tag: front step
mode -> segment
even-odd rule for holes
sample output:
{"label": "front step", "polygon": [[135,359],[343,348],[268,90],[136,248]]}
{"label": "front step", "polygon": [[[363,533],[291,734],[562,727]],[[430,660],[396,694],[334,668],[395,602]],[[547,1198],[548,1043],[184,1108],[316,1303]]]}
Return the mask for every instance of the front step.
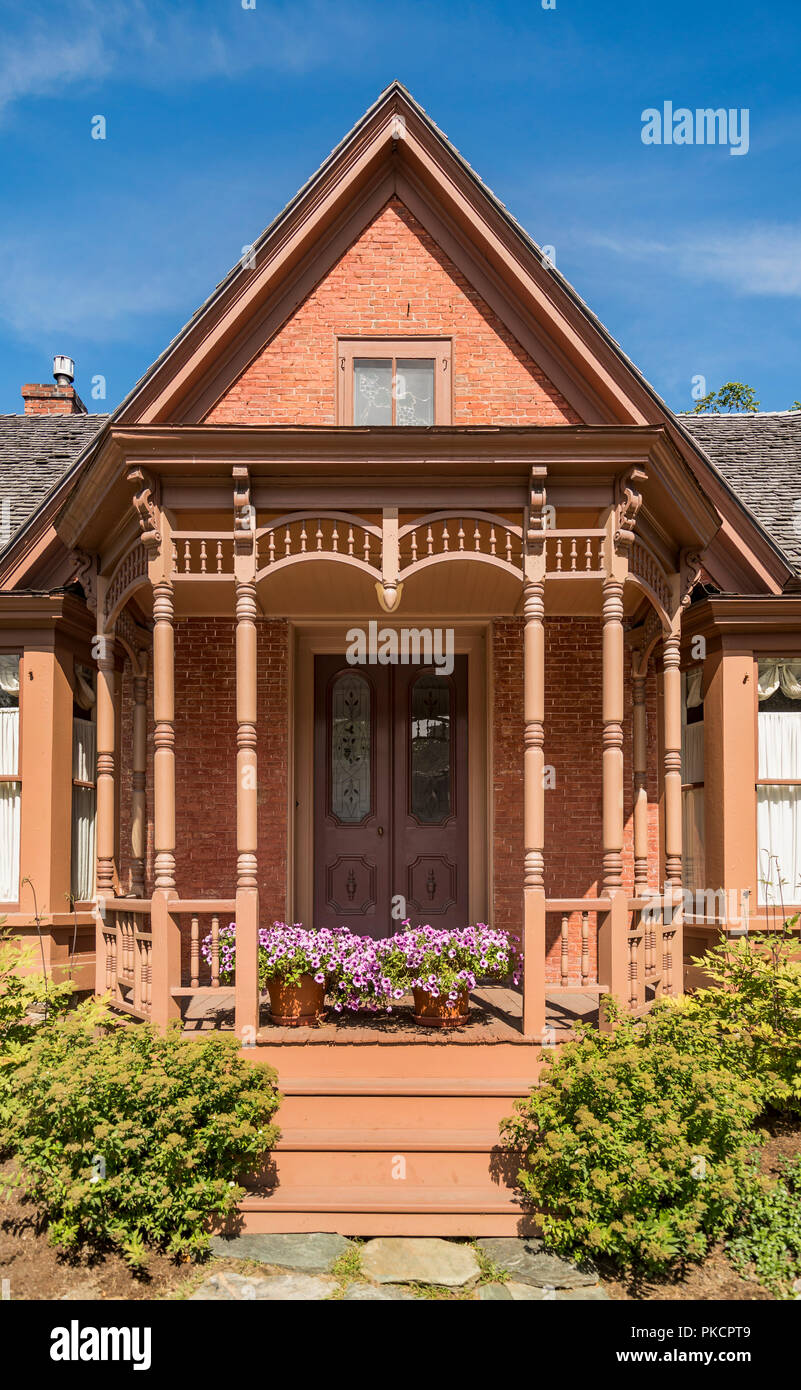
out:
{"label": "front step", "polygon": [[[520,1157],[500,1147],[499,1122],[513,1111],[514,1099],[528,1092],[530,1081],[516,1074],[485,1075],[485,1066],[476,1067],[473,1075],[416,1075],[410,1064],[405,1074],[343,1076],[299,1074],[298,1057],[293,1056],[292,1074],[278,1078],[283,1100],[276,1119],[282,1135],[262,1178],[272,1184],[272,1192],[250,1191],[240,1205],[241,1229],[254,1232],[336,1231],[345,1234],[510,1235],[532,1229],[532,1222],[518,1204],[513,1190]],[[297,1048],[307,1066],[314,1061],[318,1048]],[[441,1063],[450,1061],[451,1052],[437,1049]]]}
{"label": "front step", "polygon": [[321,1231],[353,1236],[400,1235],[478,1236],[531,1234],[537,1230],[535,1221],[506,1195],[489,1192],[483,1187],[476,1189],[450,1186],[407,1195],[401,1201],[395,1184],[355,1190],[352,1186],[296,1188],[285,1191],[278,1189],[270,1198],[247,1196],[239,1204],[240,1224],[237,1231],[258,1234]]}

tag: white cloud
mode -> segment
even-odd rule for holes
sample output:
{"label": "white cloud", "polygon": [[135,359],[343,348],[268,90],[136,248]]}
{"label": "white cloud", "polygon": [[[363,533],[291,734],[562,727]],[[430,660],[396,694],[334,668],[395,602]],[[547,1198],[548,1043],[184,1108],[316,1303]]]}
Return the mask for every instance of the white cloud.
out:
{"label": "white cloud", "polygon": [[704,229],[683,233],[673,241],[611,235],[592,234],[586,240],[593,245],[627,259],[658,264],[663,271],[689,281],[721,285],[738,296],[801,297],[801,226],[774,223],[770,224],[752,224],[738,228]]}
{"label": "white cloud", "polygon": [[302,73],[332,62],[334,57],[357,64],[365,45],[377,37],[367,12],[358,5],[334,7],[321,0],[259,0],[252,11],[232,2],[222,12],[217,4],[183,4],[165,0],[156,7],[143,0],[75,0],[61,24],[19,11],[17,5],[0,5],[4,31],[0,62],[0,118],[20,99],[62,96],[65,88],[79,84],[94,86],[110,77],[163,88],[175,83],[219,77],[228,78],[254,70]]}

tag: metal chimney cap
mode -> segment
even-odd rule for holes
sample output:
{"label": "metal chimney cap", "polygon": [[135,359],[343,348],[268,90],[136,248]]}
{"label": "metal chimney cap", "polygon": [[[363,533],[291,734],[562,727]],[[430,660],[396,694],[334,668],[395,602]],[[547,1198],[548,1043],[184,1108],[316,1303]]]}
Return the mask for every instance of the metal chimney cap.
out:
{"label": "metal chimney cap", "polygon": [[74,383],[75,367],[74,361],[71,357],[63,355],[55,355],[53,361],[53,375],[58,386],[70,386]]}

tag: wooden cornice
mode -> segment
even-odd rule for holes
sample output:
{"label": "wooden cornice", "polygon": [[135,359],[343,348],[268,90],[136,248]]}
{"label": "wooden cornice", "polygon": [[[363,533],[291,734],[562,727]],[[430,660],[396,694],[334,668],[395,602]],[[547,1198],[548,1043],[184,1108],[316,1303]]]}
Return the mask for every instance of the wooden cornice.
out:
{"label": "wooden cornice", "polygon": [[801,650],[801,594],[760,594],[756,595],[721,595],[711,596],[689,606],[684,613],[682,621],[682,638],[690,640],[698,634],[707,638],[734,637],[758,634],[762,636],[773,635],[792,637],[794,647]]}

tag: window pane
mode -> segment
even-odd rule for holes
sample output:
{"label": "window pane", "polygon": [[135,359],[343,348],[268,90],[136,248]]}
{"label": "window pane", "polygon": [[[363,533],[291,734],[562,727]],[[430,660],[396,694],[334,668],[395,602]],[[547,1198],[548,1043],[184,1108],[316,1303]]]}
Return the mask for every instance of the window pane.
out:
{"label": "window pane", "polygon": [[757,788],[758,862],[759,898],[761,902],[792,904],[801,901],[801,787],[763,786]]}
{"label": "window pane", "polygon": [[19,770],[18,762],[19,752],[19,709],[15,707],[1,707],[0,712],[0,773],[7,775],[15,775]]}
{"label": "window pane", "polygon": [[73,786],[71,865],[71,891],[75,901],[88,901],[93,897],[95,874],[95,789]]}
{"label": "window pane", "polygon": [[334,685],[332,701],[331,752],[331,811],[342,823],[360,823],[371,811],[371,778],[370,774],[371,732],[370,686],[361,675],[347,673],[338,677]]}
{"label": "window pane", "polygon": [[354,377],[353,388],[355,425],[392,425],[392,359],[355,358],[354,363]]}
{"label": "window pane", "polygon": [[683,836],[682,886],[694,892],[703,889],[705,884],[704,831],[704,788],[685,789],[682,794]]}
{"label": "window pane", "polygon": [[801,779],[801,709],[778,711],[760,709],[758,716],[759,766],[759,778]]}
{"label": "window pane", "polygon": [[396,370],[396,424],[407,426],[425,426],[434,424],[434,372],[435,364],[433,359],[410,359],[397,359]]}
{"label": "window pane", "polygon": [[451,813],[451,747],[452,687],[446,679],[431,674],[420,676],[415,682],[412,693],[411,750],[411,812],[422,824],[440,824]]}
{"label": "window pane", "polygon": [[0,783],[0,900],[8,902],[17,902],[19,894],[20,809],[20,783]]}

